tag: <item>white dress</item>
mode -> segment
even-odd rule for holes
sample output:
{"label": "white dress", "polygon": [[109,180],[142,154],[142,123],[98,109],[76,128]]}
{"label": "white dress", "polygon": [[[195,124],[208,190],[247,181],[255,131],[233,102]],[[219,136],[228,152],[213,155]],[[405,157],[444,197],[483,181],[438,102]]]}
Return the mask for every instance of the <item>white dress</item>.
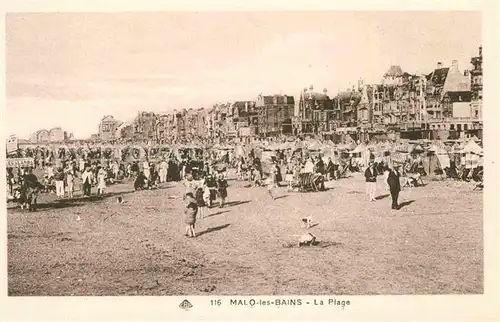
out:
{"label": "white dress", "polygon": [[99,173],[98,176],[98,189],[105,189],[106,187],[106,180],[105,182],[106,177],[105,173]]}

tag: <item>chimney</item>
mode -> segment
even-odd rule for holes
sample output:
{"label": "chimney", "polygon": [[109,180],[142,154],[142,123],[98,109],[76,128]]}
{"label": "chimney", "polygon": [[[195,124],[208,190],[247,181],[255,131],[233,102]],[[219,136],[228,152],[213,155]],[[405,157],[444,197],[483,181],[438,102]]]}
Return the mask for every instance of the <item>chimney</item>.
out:
{"label": "chimney", "polygon": [[453,60],[452,62],[452,66],[454,69],[458,69],[458,60]]}
{"label": "chimney", "polygon": [[480,46],[479,49],[479,56],[482,57],[482,48],[484,47]]}
{"label": "chimney", "polygon": [[437,65],[437,69],[443,68],[442,67],[442,62],[438,62]]}

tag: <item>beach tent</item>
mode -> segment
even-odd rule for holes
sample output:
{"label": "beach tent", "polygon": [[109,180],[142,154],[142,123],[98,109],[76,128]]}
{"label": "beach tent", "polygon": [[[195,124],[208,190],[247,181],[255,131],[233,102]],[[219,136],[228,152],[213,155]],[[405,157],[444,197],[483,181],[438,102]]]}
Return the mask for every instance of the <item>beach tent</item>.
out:
{"label": "beach tent", "polygon": [[483,152],[483,150],[475,141],[471,140],[464,145],[462,152],[465,153],[467,153],[481,155]]}
{"label": "beach tent", "polygon": [[439,170],[443,170],[450,167],[450,158],[448,153],[443,146],[438,144],[434,144],[429,147],[428,152],[424,158],[422,158],[423,164],[424,164],[424,168],[428,175],[433,175]]}
{"label": "beach tent", "polygon": [[394,165],[394,163],[399,164],[405,164],[409,157],[409,151],[411,151],[411,148],[407,141],[400,141],[393,144],[391,154],[390,160]]}
{"label": "beach tent", "polygon": [[323,145],[319,140],[315,139],[308,142],[307,142],[306,146],[309,151],[320,151],[323,147]]}
{"label": "beach tent", "polygon": [[462,149],[462,154],[465,154],[465,165],[467,169],[473,169],[481,165],[482,163],[483,150],[475,141],[471,140],[464,145],[463,151]]}
{"label": "beach tent", "polygon": [[354,160],[359,166],[363,168],[368,166],[370,154],[370,151],[365,143],[360,143],[355,149],[350,152]]}

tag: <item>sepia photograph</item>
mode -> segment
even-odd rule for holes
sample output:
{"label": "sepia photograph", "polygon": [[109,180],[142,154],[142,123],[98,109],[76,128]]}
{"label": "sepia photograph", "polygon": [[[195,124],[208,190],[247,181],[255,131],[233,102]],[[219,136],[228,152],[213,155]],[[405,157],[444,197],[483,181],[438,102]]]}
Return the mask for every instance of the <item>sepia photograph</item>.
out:
{"label": "sepia photograph", "polygon": [[[10,12],[5,15],[5,135],[7,283],[9,297],[70,296],[272,296],[283,305],[298,305],[290,296],[306,295],[335,297],[369,295],[480,295],[485,293],[483,194],[483,23],[481,11],[282,11],[58,12]],[[182,308],[189,309],[193,303],[179,299]]]}

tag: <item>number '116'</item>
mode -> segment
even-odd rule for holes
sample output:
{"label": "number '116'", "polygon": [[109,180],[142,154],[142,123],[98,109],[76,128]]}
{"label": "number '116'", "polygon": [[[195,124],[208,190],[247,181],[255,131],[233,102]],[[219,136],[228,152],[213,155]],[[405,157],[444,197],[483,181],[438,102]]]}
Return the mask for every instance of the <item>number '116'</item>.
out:
{"label": "number '116'", "polygon": [[220,306],[222,303],[223,302],[219,299],[215,300],[210,300],[211,305],[214,306]]}

